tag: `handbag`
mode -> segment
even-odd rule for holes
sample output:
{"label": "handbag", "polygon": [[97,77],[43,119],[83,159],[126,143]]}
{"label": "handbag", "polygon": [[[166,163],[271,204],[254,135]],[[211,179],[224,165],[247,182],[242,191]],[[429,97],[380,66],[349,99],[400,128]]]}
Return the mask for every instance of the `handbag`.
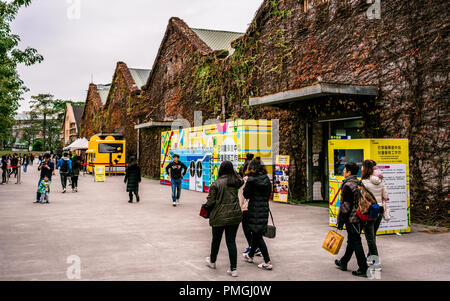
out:
{"label": "handbag", "polygon": [[334,255],[338,254],[341,246],[344,239],[344,237],[338,233],[332,230],[331,229],[328,233],[322,246],[322,248]]}
{"label": "handbag", "polygon": [[210,210],[206,203],[202,205],[200,210],[200,214],[199,215],[204,218],[207,219],[209,218],[210,214]]}
{"label": "handbag", "polygon": [[272,213],[271,212],[269,207],[269,211],[272,222],[272,225],[267,225],[267,227],[266,232],[262,235],[265,237],[272,239],[276,237],[276,228],[274,224]]}

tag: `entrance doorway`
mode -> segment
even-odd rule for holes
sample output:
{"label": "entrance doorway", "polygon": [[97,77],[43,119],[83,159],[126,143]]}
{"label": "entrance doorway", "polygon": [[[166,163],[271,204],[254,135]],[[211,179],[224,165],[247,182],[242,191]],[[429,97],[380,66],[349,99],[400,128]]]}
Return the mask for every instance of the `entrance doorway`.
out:
{"label": "entrance doorway", "polygon": [[328,158],[328,140],[333,139],[358,139],[363,138],[362,129],[364,125],[364,120],[360,117],[350,117],[350,118],[327,120],[322,120],[315,122],[311,122],[307,124],[307,171],[308,201],[329,201],[329,188],[328,181],[329,173],[328,168],[329,160],[334,160],[334,158]]}

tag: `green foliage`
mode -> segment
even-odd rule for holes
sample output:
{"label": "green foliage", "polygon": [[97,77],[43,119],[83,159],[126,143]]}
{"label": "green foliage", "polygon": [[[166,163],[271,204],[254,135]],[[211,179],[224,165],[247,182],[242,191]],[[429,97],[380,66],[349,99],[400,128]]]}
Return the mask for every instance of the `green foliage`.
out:
{"label": "green foliage", "polygon": [[44,150],[43,145],[43,144],[42,140],[38,139],[33,143],[33,151],[42,151]]}
{"label": "green foliage", "polygon": [[28,6],[32,0],[16,0],[10,1],[0,0],[0,146],[4,145],[10,137],[11,129],[14,123],[14,118],[15,112],[18,108],[18,101],[21,99],[21,95],[27,90],[19,76],[17,70],[17,65],[22,63],[28,66],[42,61],[43,57],[38,54],[36,50],[32,48],[28,48],[21,50],[17,48],[20,38],[16,35],[11,33],[10,24],[15,18],[21,6]]}

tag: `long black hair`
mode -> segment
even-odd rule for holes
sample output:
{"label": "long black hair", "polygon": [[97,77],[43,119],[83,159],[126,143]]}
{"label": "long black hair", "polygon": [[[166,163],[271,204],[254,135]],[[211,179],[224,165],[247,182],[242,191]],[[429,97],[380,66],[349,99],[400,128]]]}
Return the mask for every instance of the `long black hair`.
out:
{"label": "long black hair", "polygon": [[262,161],[259,157],[257,157],[250,162],[246,172],[246,175],[250,175],[254,176],[265,175],[267,174],[267,171]]}
{"label": "long black hair", "polygon": [[220,166],[219,168],[218,177],[227,176],[227,184],[228,186],[237,187],[241,186],[243,184],[243,180],[241,178],[237,173],[234,168],[233,163],[230,161],[223,161]]}

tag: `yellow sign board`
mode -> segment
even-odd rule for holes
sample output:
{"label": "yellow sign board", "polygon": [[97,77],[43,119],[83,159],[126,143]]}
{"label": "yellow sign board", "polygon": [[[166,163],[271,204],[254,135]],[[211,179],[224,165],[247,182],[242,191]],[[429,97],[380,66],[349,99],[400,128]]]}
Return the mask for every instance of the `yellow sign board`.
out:
{"label": "yellow sign board", "polygon": [[359,139],[347,140],[344,139],[340,140],[329,140],[328,144],[329,172],[329,224],[336,227],[337,217],[340,205],[340,189],[343,179],[344,181],[343,171],[345,163],[350,162],[354,162],[360,166],[364,160],[374,160],[384,176],[383,180],[389,195],[388,204],[391,211],[391,219],[388,223],[383,219],[377,234],[386,234],[406,232],[410,232],[410,197],[409,188],[410,184],[409,171],[408,139]]}
{"label": "yellow sign board", "polygon": [[95,182],[105,182],[105,166],[103,165],[95,165]]}

